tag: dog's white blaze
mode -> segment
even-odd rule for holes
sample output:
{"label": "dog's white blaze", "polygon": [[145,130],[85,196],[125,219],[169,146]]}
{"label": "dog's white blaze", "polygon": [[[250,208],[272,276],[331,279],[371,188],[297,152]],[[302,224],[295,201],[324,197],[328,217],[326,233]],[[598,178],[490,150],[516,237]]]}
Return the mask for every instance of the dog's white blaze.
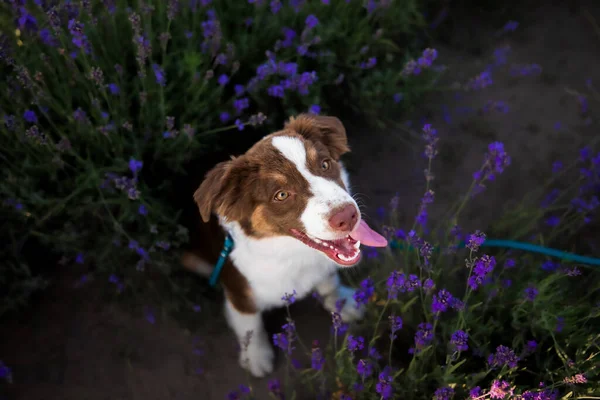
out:
{"label": "dog's white blaze", "polygon": [[[272,139],[272,143],[275,148],[281,152],[283,156],[293,163],[300,174],[306,179],[309,184],[312,195],[308,200],[307,205],[300,218],[304,226],[307,233],[312,236],[327,240],[332,240],[341,238],[339,234],[331,230],[328,220],[332,211],[337,208],[346,204],[351,203],[358,209],[357,204],[347,191],[342,188],[336,183],[330,180],[315,175],[310,172],[306,165],[307,156],[303,142],[298,138],[286,136],[279,136]],[[342,180],[346,181],[349,179],[345,170],[342,176]]]}

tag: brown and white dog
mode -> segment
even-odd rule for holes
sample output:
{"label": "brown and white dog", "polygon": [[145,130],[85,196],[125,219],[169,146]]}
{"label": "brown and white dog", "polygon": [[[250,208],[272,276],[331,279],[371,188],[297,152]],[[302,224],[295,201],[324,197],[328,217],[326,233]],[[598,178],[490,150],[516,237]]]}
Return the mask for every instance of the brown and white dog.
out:
{"label": "brown and white dog", "polygon": [[[250,342],[241,346],[240,362],[253,376],[261,377],[273,371],[274,353],[263,325],[261,311],[285,305],[283,296],[296,292],[296,298],[301,298],[315,290],[322,296],[326,310],[334,311],[337,300],[346,300],[340,315],[345,322],[360,318],[364,312],[353,299],[354,290],[340,284],[337,268],[353,266],[361,259],[360,245],[382,247],[387,245],[387,240],[371,229],[362,218],[357,204],[350,193],[348,175],[339,158],[349,151],[345,129],[340,120],[334,117],[303,114],[289,120],[283,130],[266,136],[241,156],[219,164],[212,169],[194,194],[204,224],[200,224],[196,245],[183,256],[182,263],[187,268],[204,275],[211,274],[223,245],[224,231],[232,237],[235,244],[220,276],[220,281],[226,294],[225,311],[228,322],[242,345],[251,330]],[[210,232],[220,224],[221,232]],[[211,219],[212,212],[218,216],[218,221]]]}

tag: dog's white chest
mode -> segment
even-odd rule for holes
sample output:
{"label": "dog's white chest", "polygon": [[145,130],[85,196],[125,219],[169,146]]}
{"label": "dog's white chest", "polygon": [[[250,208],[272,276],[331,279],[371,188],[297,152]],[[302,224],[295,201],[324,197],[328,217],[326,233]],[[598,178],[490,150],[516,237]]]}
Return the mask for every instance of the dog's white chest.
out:
{"label": "dog's white chest", "polygon": [[336,270],[337,266],[320,253],[291,237],[281,237],[258,240],[248,238],[243,235],[236,235],[235,246],[230,256],[232,261],[243,275],[247,278],[252,290],[256,304],[261,309],[267,309],[284,305],[282,297],[295,291],[297,299],[303,298],[313,290],[315,286]]}

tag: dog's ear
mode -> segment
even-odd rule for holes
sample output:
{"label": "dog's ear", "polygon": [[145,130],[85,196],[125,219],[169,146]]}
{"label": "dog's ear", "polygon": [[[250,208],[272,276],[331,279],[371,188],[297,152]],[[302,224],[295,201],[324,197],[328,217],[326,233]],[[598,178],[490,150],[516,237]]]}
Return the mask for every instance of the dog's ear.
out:
{"label": "dog's ear", "polygon": [[285,127],[298,133],[308,140],[313,141],[319,141],[327,147],[332,157],[337,161],[344,154],[350,151],[348,144],[345,127],[338,118],[330,116],[322,116],[307,114],[301,114],[292,118],[286,123]]}
{"label": "dog's ear", "polygon": [[203,221],[208,222],[213,211],[229,220],[240,220],[248,211],[252,206],[250,202],[249,190],[254,180],[256,169],[242,157],[217,164],[214,168],[207,173],[203,182],[195,192],[193,196],[194,200],[197,204]]}

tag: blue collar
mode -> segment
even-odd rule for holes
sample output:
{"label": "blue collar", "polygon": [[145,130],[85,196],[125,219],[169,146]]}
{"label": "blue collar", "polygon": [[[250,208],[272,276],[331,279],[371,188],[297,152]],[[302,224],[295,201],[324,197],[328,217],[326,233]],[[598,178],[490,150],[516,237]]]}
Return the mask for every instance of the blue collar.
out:
{"label": "blue collar", "polygon": [[221,252],[218,260],[211,274],[209,279],[209,283],[211,287],[215,287],[224,266],[226,260],[230,254],[233,248],[234,242],[231,236],[227,233],[224,243],[223,248]]}

